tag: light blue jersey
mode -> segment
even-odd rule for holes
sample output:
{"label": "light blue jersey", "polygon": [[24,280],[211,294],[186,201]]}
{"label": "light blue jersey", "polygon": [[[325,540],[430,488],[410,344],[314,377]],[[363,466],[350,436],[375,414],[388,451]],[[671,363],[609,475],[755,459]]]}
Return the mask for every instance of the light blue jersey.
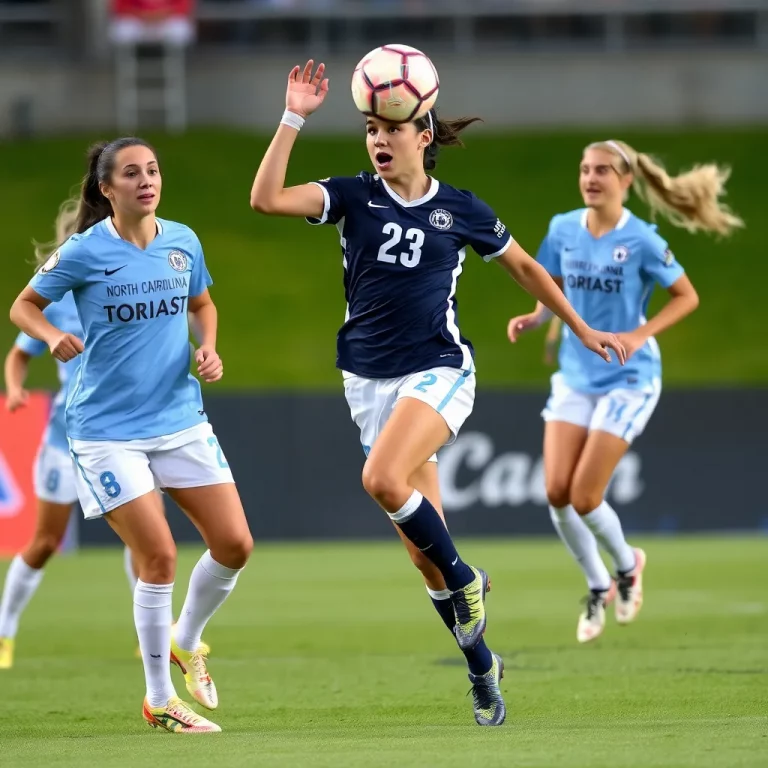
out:
{"label": "light blue jersey", "polygon": [[[48,424],[43,437],[44,444],[53,446],[64,451],[68,451],[65,418],[65,407],[68,387],[81,362],[79,356],[65,363],[56,360],[60,388],[53,400]],[[72,293],[68,291],[61,301],[51,304],[43,311],[48,321],[66,333],[72,334],[82,339],[83,333]],[[38,356],[48,351],[48,346],[43,342],[33,338],[24,333],[20,333],[17,338],[15,344],[19,349],[32,356]]]}
{"label": "light blue jersey", "polygon": [[[582,209],[554,216],[536,259],[555,277],[562,278],[565,295],[585,321],[596,330],[616,333],[632,331],[646,322],[646,311],[655,284],[668,288],[684,274],[665,240],[656,232],[656,227],[641,220],[625,209],[615,229],[600,238],[593,237],[586,227],[587,209]],[[587,349],[564,327],[559,357],[560,369],[566,383],[573,389],[588,393],[603,393],[616,388],[652,391],[656,380],[661,378],[661,358],[657,341],[652,338],[621,367],[615,359],[609,364]]]}
{"label": "light blue jersey", "polygon": [[55,302],[71,289],[84,332],[84,348],[81,364],[69,388],[66,409],[66,425],[69,438],[81,440],[125,440],[158,437],[184,430],[207,420],[203,408],[199,383],[190,373],[191,357],[187,316],[188,299],[202,294],[212,282],[206,267],[201,245],[194,232],[182,224],[158,219],[158,234],[145,251],[120,238],[110,219],[105,219],[79,235],[72,236],[46,263],[29,284],[40,296]]}

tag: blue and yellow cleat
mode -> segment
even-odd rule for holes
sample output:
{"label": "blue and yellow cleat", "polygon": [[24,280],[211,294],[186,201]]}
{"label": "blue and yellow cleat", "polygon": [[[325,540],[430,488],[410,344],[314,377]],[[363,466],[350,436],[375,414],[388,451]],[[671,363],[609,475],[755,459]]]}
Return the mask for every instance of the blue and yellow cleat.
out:
{"label": "blue and yellow cleat", "polygon": [[175,639],[175,626],[172,636],[170,661],[179,667],[184,676],[188,692],[198,703],[210,710],[215,709],[218,705],[218,700],[216,687],[209,674],[206,662],[210,649],[206,643],[201,642],[195,651],[186,651],[178,646]]}
{"label": "blue and yellow cleat", "polygon": [[14,648],[15,642],[13,638],[4,638],[0,637],[0,670],[12,668],[14,657]]}
{"label": "blue and yellow cleat", "polygon": [[163,729],[173,733],[214,733],[222,731],[220,726],[195,713],[187,704],[177,697],[171,697],[165,706],[152,708],[146,699],[144,700],[142,716],[150,727]]}
{"label": "blue and yellow cleat", "polygon": [[506,715],[506,707],[500,689],[500,683],[504,673],[504,664],[502,658],[494,653],[493,658],[493,664],[490,670],[483,675],[468,674],[469,679],[472,684],[471,692],[473,697],[473,706],[475,719],[478,725],[485,726],[499,726],[504,722]]}
{"label": "blue and yellow cleat", "polygon": [[470,566],[475,575],[475,579],[462,589],[454,591],[451,596],[456,620],[454,631],[459,647],[463,650],[471,649],[479,642],[486,628],[485,596],[490,587],[490,582],[487,572]]}

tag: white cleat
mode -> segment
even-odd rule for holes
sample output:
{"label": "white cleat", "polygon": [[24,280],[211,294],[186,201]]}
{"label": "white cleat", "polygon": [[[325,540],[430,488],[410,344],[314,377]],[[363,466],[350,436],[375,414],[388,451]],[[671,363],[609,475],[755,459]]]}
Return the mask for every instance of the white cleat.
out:
{"label": "white cleat", "polygon": [[646,554],[641,548],[635,548],[636,566],[628,575],[617,577],[617,593],[615,603],[615,614],[617,622],[621,625],[629,624],[636,618],[643,604],[643,573],[646,563]]}
{"label": "white cleat", "polygon": [[605,614],[606,608],[614,599],[616,595],[616,584],[612,581],[609,590],[603,592],[593,591],[584,599],[585,609],[580,616],[577,627],[577,639],[579,643],[586,643],[594,640],[602,634],[605,626]]}

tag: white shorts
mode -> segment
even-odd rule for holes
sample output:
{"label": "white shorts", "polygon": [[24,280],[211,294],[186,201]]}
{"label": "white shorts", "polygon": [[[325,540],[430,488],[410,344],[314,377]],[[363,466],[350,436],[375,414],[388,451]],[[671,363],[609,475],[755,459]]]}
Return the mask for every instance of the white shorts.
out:
{"label": "white shorts", "polygon": [[61,448],[47,444],[43,444],[37,454],[34,467],[34,484],[35,494],[38,499],[55,504],[70,505],[74,504],[78,499],[76,483],[76,468],[69,452]]}
{"label": "white shorts", "polygon": [[[452,435],[449,442],[453,442],[464,422],[472,412],[475,397],[476,379],[474,371],[439,366],[430,370],[390,379],[371,379],[345,373],[344,383],[346,399],[350,408],[352,418],[360,430],[363,448],[367,456],[399,399],[409,397],[421,400],[438,412],[444,419]],[[428,461],[438,461],[434,454]]]}
{"label": "white shorts", "polygon": [[86,441],[70,439],[71,452],[77,467],[77,492],[85,519],[97,518],[124,504],[158,488],[188,488],[234,482],[232,473],[209,423],[205,422],[185,430],[162,437],[121,441]]}
{"label": "white shorts", "polygon": [[614,435],[631,444],[635,438],[642,433],[657,405],[661,392],[661,383],[659,379],[654,380],[652,392],[626,389],[615,389],[606,393],[596,394],[586,393],[574,390],[565,383],[561,373],[556,373],[551,378],[552,390],[542,415],[545,421],[562,421],[587,428],[591,431],[603,431]]}

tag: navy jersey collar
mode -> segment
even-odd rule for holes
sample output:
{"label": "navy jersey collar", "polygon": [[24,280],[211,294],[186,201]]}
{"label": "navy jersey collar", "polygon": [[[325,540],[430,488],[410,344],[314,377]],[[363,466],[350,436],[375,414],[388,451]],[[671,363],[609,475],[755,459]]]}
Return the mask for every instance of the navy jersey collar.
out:
{"label": "navy jersey collar", "polygon": [[415,207],[427,202],[434,198],[438,192],[439,188],[439,182],[434,177],[430,177],[431,181],[430,186],[426,194],[420,198],[412,201],[408,201],[404,199],[391,189],[384,179],[377,175],[376,178],[380,180],[385,190],[390,197],[401,206],[406,208]]}

